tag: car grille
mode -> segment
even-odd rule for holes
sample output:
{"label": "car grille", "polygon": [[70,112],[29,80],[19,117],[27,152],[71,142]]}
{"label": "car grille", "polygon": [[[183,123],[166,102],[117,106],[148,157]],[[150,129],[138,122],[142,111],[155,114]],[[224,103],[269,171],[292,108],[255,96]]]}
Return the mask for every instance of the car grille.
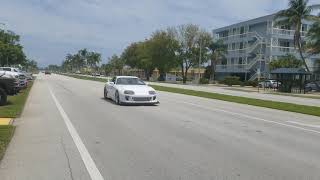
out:
{"label": "car grille", "polygon": [[151,101],[152,98],[150,97],[133,97],[133,100],[136,101]]}

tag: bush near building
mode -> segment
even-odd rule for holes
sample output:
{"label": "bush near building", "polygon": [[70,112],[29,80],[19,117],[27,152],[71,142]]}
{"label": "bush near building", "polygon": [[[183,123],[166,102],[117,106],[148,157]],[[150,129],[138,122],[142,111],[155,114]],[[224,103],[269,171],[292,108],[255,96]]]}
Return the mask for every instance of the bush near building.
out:
{"label": "bush near building", "polygon": [[240,77],[234,76],[228,76],[224,78],[225,79],[220,82],[220,83],[230,86],[235,85],[239,85],[241,84]]}

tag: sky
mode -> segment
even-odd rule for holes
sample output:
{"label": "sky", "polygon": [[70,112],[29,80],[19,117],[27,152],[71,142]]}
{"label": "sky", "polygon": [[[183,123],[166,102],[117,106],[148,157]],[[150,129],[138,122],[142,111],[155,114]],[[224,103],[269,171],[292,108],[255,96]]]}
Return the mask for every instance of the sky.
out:
{"label": "sky", "polygon": [[[130,43],[142,40],[149,37],[154,30],[165,29],[170,26],[176,26],[189,23],[196,24],[208,31],[217,28],[250,19],[274,13],[287,7],[287,0],[0,0],[0,23],[5,23],[5,26],[1,25],[0,28],[4,28],[15,32],[21,36],[21,43],[28,58],[36,60],[41,68],[50,64],[56,64],[60,65],[67,53],[76,53],[79,49],[86,48],[91,51],[100,52],[102,55],[102,62],[105,63],[112,54],[120,54]],[[310,4],[313,4],[320,0],[310,0]]]}

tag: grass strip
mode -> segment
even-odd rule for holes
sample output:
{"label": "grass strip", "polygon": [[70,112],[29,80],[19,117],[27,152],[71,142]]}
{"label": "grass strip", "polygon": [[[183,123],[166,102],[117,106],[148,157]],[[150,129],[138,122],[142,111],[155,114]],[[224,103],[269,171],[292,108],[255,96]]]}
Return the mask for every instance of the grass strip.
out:
{"label": "grass strip", "polygon": [[[316,116],[320,116],[320,107],[303,105],[274,101],[264,100],[237,96],[227,95],[202,91],[191,90],[187,89],[179,88],[168,87],[156,85],[149,85],[151,86],[155,89],[159,91],[163,91],[168,92],[181,94],[195,96],[200,97],[225,101],[255,106],[268,108],[286,111],[299,113]],[[64,75],[80,79],[91,80],[103,82],[106,82],[106,79],[97,78],[93,77],[89,77],[76,75],[69,75],[64,74]]]}
{"label": "grass strip", "polygon": [[2,159],[5,153],[7,147],[13,135],[15,127],[10,125],[1,125],[0,128],[0,160]]}
{"label": "grass strip", "polygon": [[21,92],[17,94],[19,95],[12,96],[8,96],[8,101],[7,105],[1,106],[0,107],[0,117],[11,118],[15,118],[20,116],[22,112],[26,101],[30,91],[33,84],[33,82],[29,82],[29,84],[27,88],[20,91]]}
{"label": "grass strip", "polygon": [[225,101],[237,103],[250,105],[268,108],[286,111],[299,113],[311,115],[316,116],[320,116],[320,107],[303,105],[281,102],[265,100],[251,98],[235,96],[208,92],[191,90],[187,89],[168,87],[161,86],[155,85],[151,85],[153,88],[159,91],[163,91],[168,92],[181,94],[194,96],[212,99],[215,99]]}

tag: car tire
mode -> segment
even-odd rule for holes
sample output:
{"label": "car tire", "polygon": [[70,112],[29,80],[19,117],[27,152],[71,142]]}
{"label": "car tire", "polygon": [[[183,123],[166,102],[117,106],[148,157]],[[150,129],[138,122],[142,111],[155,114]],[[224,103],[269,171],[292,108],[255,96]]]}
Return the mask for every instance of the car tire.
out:
{"label": "car tire", "polygon": [[6,104],[7,102],[7,94],[4,89],[0,88],[0,106],[2,106]]}
{"label": "car tire", "polygon": [[107,99],[108,99],[107,92],[105,88],[104,89],[104,98]]}
{"label": "car tire", "polygon": [[122,105],[122,101],[121,103],[120,97],[118,91],[116,91],[115,96],[115,101],[117,105]]}

